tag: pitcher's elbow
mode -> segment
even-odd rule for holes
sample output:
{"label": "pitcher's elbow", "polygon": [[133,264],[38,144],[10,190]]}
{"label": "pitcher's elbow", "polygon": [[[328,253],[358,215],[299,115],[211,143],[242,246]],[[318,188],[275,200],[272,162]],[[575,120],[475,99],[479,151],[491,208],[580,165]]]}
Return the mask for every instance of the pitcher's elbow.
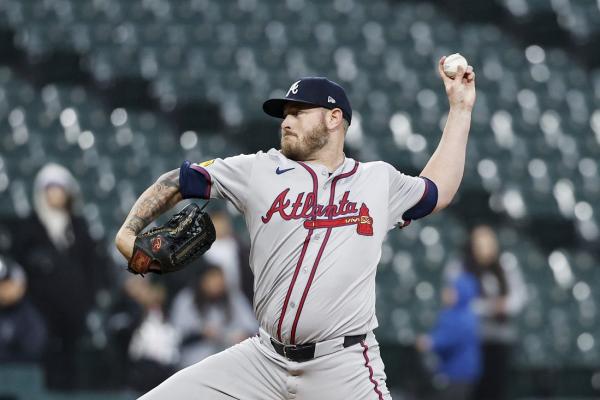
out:
{"label": "pitcher's elbow", "polygon": [[436,206],[435,211],[438,211],[446,208],[452,203],[455,193],[449,194],[451,193],[446,193],[440,192],[438,196],[438,201]]}
{"label": "pitcher's elbow", "polygon": [[120,247],[121,242],[122,244],[122,238],[123,234],[121,230],[119,230],[115,235],[114,240],[114,244],[118,250]]}

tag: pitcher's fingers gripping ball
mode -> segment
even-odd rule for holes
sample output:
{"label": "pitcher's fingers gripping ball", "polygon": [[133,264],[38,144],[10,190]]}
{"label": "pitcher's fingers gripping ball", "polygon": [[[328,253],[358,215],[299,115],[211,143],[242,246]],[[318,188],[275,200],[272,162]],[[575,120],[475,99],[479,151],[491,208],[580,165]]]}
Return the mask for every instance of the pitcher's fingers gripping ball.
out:
{"label": "pitcher's fingers gripping ball", "polygon": [[135,241],[133,253],[127,269],[134,274],[144,274],[150,272],[161,274],[176,271],[181,269],[207,251],[216,239],[215,229],[209,215],[196,204],[190,204],[181,211],[173,216],[165,225],[153,228],[137,236]]}
{"label": "pitcher's fingers gripping ball", "polygon": [[462,68],[466,70],[468,64],[466,59],[459,53],[455,53],[446,57],[443,63],[443,70],[445,74],[449,77],[453,79],[458,71],[458,67],[462,65]]}
{"label": "pitcher's fingers gripping ball", "polygon": [[472,66],[468,65],[466,58],[459,53],[455,53],[441,58],[439,65],[440,69],[440,74],[444,80],[444,75],[453,80],[460,79],[458,80],[466,79],[465,83],[470,83],[474,80],[475,74]]}

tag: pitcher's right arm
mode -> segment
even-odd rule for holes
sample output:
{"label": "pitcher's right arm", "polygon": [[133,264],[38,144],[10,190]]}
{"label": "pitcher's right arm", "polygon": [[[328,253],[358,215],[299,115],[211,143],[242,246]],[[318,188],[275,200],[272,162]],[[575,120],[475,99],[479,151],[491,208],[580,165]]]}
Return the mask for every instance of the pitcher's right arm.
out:
{"label": "pitcher's right arm", "polygon": [[179,169],[175,169],[160,176],[155,183],[145,190],[135,203],[117,234],[115,240],[116,247],[127,260],[131,258],[136,237],[140,232],[154,220],[162,214],[166,212],[183,199],[179,189]]}

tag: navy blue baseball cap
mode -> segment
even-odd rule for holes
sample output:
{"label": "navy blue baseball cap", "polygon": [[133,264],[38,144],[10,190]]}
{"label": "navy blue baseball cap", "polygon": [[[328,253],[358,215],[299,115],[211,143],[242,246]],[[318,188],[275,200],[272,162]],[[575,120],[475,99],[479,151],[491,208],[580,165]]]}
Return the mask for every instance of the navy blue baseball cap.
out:
{"label": "navy blue baseball cap", "polygon": [[352,114],[352,108],[344,90],[340,85],[323,77],[304,77],[292,84],[284,98],[275,98],[267,100],[263,104],[263,108],[264,112],[271,116],[279,118],[284,118],[284,106],[289,102],[294,102],[322,107],[329,109],[338,108],[342,110],[343,116],[350,125]]}

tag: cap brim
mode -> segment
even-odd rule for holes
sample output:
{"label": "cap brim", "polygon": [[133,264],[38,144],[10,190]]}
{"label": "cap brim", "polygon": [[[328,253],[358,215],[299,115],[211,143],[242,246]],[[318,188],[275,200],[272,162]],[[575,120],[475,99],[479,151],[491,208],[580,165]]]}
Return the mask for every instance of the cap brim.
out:
{"label": "cap brim", "polygon": [[292,99],[282,98],[277,98],[275,99],[269,99],[263,103],[263,111],[267,114],[273,117],[280,118],[284,118],[284,108],[286,104],[291,102],[296,103],[311,105],[317,107],[323,107],[313,103],[305,101]]}

